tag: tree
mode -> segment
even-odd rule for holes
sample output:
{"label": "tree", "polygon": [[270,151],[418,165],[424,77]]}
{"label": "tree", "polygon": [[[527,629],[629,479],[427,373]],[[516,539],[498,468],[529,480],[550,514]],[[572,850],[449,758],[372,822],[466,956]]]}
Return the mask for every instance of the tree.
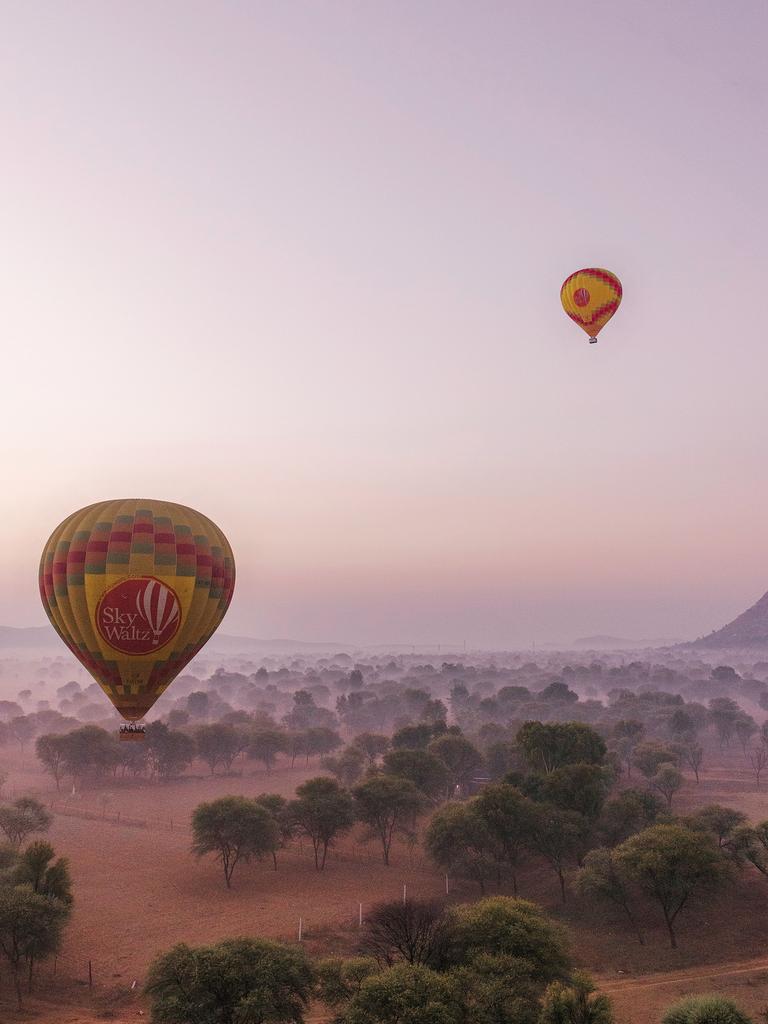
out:
{"label": "tree", "polygon": [[164,1024],[271,1024],[302,1024],[312,995],[313,972],[304,950],[263,939],[240,938],[223,941],[214,945],[191,948],[184,944],[178,944],[151,964],[145,989],[152,1003],[152,1020]]}
{"label": "tree", "polygon": [[543,1001],[539,1024],[613,1024],[614,1018],[610,999],[605,994],[597,993],[594,985],[588,975],[575,971],[570,983],[554,982],[547,988]]}
{"label": "tree", "polygon": [[372,835],[376,836],[382,844],[382,854],[385,865],[389,865],[391,845],[395,835],[412,835],[416,818],[424,809],[427,802],[425,796],[409,780],[385,775],[376,775],[366,780],[353,791],[358,819],[368,826]]}
{"label": "tree", "polygon": [[428,752],[444,763],[448,771],[449,784],[452,789],[458,788],[463,791],[483,765],[483,757],[479,750],[463,736],[448,733],[433,740],[428,747]]}
{"label": "tree", "polygon": [[86,725],[62,735],[59,740],[63,748],[62,765],[65,773],[80,781],[87,777],[98,778],[107,773],[118,761],[118,745],[112,735],[105,730],[95,725]]}
{"label": "tree", "polygon": [[531,767],[542,770],[547,774],[564,765],[577,763],[602,764],[606,754],[606,746],[602,738],[590,727],[580,722],[546,723],[535,721],[527,721],[518,731],[516,739]]}
{"label": "tree", "polygon": [[420,964],[438,969],[443,965],[449,934],[445,913],[441,904],[433,900],[410,899],[377,904],[366,916],[360,941],[360,949],[382,966],[391,966],[400,960],[410,964]]}
{"label": "tree", "polygon": [[277,753],[286,752],[288,748],[288,737],[284,730],[266,728],[254,730],[251,734],[248,750],[249,756],[262,762],[267,773],[271,772]]}
{"label": "tree", "polygon": [[686,742],[678,746],[683,763],[687,765],[694,772],[696,783],[699,784],[699,774],[703,759],[703,750],[702,746],[695,742]]}
{"label": "tree", "polygon": [[13,978],[19,1009],[22,1005],[21,982],[21,966],[25,960],[28,966],[30,987],[33,964],[56,952],[60,946],[61,932],[67,918],[67,908],[57,900],[34,892],[28,885],[14,886],[0,886],[0,950],[8,962]]}
{"label": "tree", "polygon": [[403,748],[392,750],[386,753],[383,760],[385,773],[399,776],[409,780],[431,800],[436,801],[445,791],[449,779],[448,770],[443,762],[425,750],[416,750]]}
{"label": "tree", "polygon": [[613,799],[605,803],[597,828],[602,842],[609,847],[615,846],[637,832],[646,828],[655,822],[662,810],[662,805],[657,796],[648,790],[641,790],[629,788],[622,791]]}
{"label": "tree", "polygon": [[752,827],[742,826],[735,829],[727,844],[727,848],[733,853],[736,858],[748,861],[764,875],[768,878],[768,821],[764,821]]}
{"label": "tree", "polygon": [[199,726],[194,733],[198,756],[208,765],[212,776],[218,766],[223,765],[228,772],[234,760],[243,748],[243,739],[235,726],[219,723]]}
{"label": "tree", "polygon": [[52,816],[37,800],[27,797],[17,799],[11,805],[0,806],[0,828],[12,845],[17,848],[31,833],[47,831],[52,821]]}
{"label": "tree", "polygon": [[645,778],[649,780],[655,776],[662,764],[671,764],[676,765],[678,760],[678,754],[676,750],[669,746],[654,741],[650,741],[638,745],[633,756],[633,762]]}
{"label": "tree", "polygon": [[311,756],[323,756],[331,753],[342,745],[341,736],[333,729],[326,726],[314,726],[307,729],[305,733],[305,751],[307,765]]}
{"label": "tree", "polygon": [[73,902],[68,862],[66,858],[58,858],[54,860],[55,854],[53,847],[46,841],[39,840],[30,844],[19,857],[13,871],[12,880],[15,885],[27,885],[37,894],[56,899],[65,907],[70,907]]}
{"label": "tree", "polygon": [[357,746],[351,745],[345,748],[337,757],[328,756],[321,759],[321,767],[333,775],[343,786],[348,787],[354,785],[362,775],[366,759],[364,754]]}
{"label": "tree", "polygon": [[452,969],[450,975],[457,985],[460,994],[465,1020],[474,1024],[537,1024],[539,1017],[539,1001],[541,994],[541,984],[531,977],[529,964],[524,960],[506,955],[486,952],[474,956],[466,963]]}
{"label": "tree", "polygon": [[565,871],[569,863],[574,863],[578,858],[589,824],[580,814],[546,805],[538,805],[533,819],[530,837],[530,848],[546,860],[558,877],[562,902],[566,902]]}
{"label": "tree", "polygon": [[753,748],[749,756],[750,765],[755,776],[757,789],[759,789],[760,785],[760,777],[762,773],[768,766],[768,750],[762,746]]}
{"label": "tree", "polygon": [[728,746],[735,732],[737,722],[742,712],[740,707],[734,700],[724,697],[710,699],[708,706],[711,720],[715,727],[721,746]]}
{"label": "tree", "polygon": [[668,931],[672,948],[677,948],[675,923],[679,914],[693,898],[715,891],[723,885],[728,876],[728,866],[724,856],[714,845],[703,841],[700,833],[676,824],[653,825],[625,842],[616,850],[617,864],[630,880],[634,881],[648,898],[658,903],[661,908]]}
{"label": "tree", "polygon": [[464,1016],[458,987],[450,977],[422,965],[401,963],[383,972],[366,978],[362,981],[359,990],[340,1017],[343,1024],[462,1024]]}
{"label": "tree", "polygon": [[356,736],[352,744],[360,749],[367,760],[369,769],[375,768],[380,757],[384,755],[389,748],[390,744],[389,738],[382,734],[368,732],[364,732]]}
{"label": "tree", "polygon": [[711,833],[718,840],[718,846],[722,848],[728,845],[737,829],[746,824],[747,820],[746,815],[739,811],[719,805],[708,805],[699,810],[687,820],[690,828],[701,828]]}
{"label": "tree", "polygon": [[453,907],[449,913],[450,942],[447,954],[449,963],[459,965],[491,951],[496,955],[511,957],[528,962],[531,978],[542,983],[565,979],[568,975],[570,964],[565,930],[548,917],[537,904],[515,898],[496,896]]}
{"label": "tree", "polygon": [[240,796],[229,796],[198,805],[192,815],[193,843],[192,850],[198,857],[210,853],[215,853],[217,858],[221,860],[227,888],[231,888],[231,877],[238,862],[251,860],[273,852],[278,846],[278,826],[267,809],[250,799]]}
{"label": "tree", "polygon": [[335,779],[320,776],[309,780],[296,789],[296,799],[289,803],[287,812],[296,828],[309,837],[312,843],[316,870],[324,870],[328,850],[338,836],[349,831],[354,822],[354,807],[351,795],[340,787]]}
{"label": "tree", "polygon": [[737,1007],[730,999],[714,994],[684,997],[668,1008],[662,1019],[662,1024],[752,1024],[752,1020]]}
{"label": "tree", "polygon": [[[288,815],[288,801],[282,795],[265,793],[255,797],[255,802],[266,809],[274,820],[278,830],[280,848],[285,848],[293,837],[293,826]],[[272,852],[273,864],[276,871],[277,869],[276,847]]]}
{"label": "tree", "polygon": [[368,977],[380,972],[381,968],[372,956],[345,957],[335,957],[325,958],[315,963],[316,993],[319,999],[328,1006],[335,1008],[346,1005],[359,993],[362,982]]}
{"label": "tree", "polygon": [[34,720],[29,716],[22,715],[12,718],[9,724],[10,735],[19,743],[22,756],[26,745],[35,735],[35,729]]}
{"label": "tree", "polygon": [[55,734],[46,734],[37,738],[35,746],[36,753],[45,771],[52,775],[56,784],[57,792],[60,791],[60,782],[65,772],[66,758],[66,736]]}
{"label": "tree", "polygon": [[656,773],[650,781],[652,787],[662,794],[667,802],[667,806],[671,809],[673,796],[681,787],[683,783],[683,777],[681,772],[676,768],[674,764],[666,763],[662,763],[658,768]]}
{"label": "tree", "polygon": [[636,934],[640,944],[644,945],[644,937],[634,915],[631,910],[628,880],[616,858],[613,851],[605,848],[599,848],[589,852],[585,857],[584,864],[576,879],[576,888],[578,893],[587,899],[613,903],[622,909]]}
{"label": "tree", "polygon": [[433,737],[433,730],[430,724],[424,723],[414,725],[408,725],[396,731],[392,737],[391,744],[394,749],[425,750]]}
{"label": "tree", "polygon": [[485,893],[485,882],[493,870],[494,860],[494,841],[479,812],[475,800],[464,803],[453,803],[443,806],[433,815],[425,836],[425,845],[432,859],[443,868],[470,877],[478,883],[481,893]]}
{"label": "tree", "polygon": [[476,799],[475,805],[478,813],[489,833],[503,860],[509,867],[511,873],[514,895],[518,892],[517,871],[527,852],[529,837],[536,811],[531,802],[515,787],[505,784],[497,784],[485,787]]}
{"label": "tree", "polygon": [[611,774],[610,770],[595,764],[578,763],[565,765],[541,777],[535,793],[529,794],[539,801],[552,804],[564,810],[574,811],[591,820],[598,818],[611,785]]}

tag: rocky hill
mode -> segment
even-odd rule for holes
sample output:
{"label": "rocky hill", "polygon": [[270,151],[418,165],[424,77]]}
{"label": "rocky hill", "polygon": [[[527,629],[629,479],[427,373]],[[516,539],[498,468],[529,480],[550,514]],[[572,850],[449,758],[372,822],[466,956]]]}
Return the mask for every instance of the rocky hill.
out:
{"label": "rocky hill", "polygon": [[751,607],[725,626],[693,642],[690,647],[715,647],[728,648],[751,647],[768,647],[768,593],[766,593]]}

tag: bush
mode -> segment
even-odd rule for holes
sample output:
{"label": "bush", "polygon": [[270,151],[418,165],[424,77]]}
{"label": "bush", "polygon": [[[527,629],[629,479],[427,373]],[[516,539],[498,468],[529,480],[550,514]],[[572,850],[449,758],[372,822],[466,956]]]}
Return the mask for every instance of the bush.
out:
{"label": "bush", "polygon": [[732,1001],[720,996],[709,994],[684,998],[669,1007],[662,1020],[662,1024],[752,1024],[751,1019],[744,1014]]}

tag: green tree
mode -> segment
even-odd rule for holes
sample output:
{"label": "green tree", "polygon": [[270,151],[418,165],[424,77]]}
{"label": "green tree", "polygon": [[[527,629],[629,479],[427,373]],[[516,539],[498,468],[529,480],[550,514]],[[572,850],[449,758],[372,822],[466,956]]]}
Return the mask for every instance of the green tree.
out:
{"label": "green tree", "polygon": [[118,745],[113,736],[105,730],[95,725],[85,725],[61,736],[60,741],[64,749],[62,761],[64,771],[80,782],[87,777],[100,778],[112,769],[118,761]]}
{"label": "green tree", "polygon": [[29,987],[31,987],[33,965],[59,950],[62,930],[68,915],[67,908],[59,901],[35,892],[27,885],[0,887],[0,951],[6,959],[10,968],[19,1007],[22,1006],[21,971],[23,963],[27,962]]}
{"label": "green tree", "polygon": [[747,820],[746,815],[737,810],[719,805],[708,805],[696,811],[688,820],[690,828],[700,828],[711,833],[716,839],[720,848],[727,846],[737,830],[746,824]]}
{"label": "green tree", "polygon": [[157,720],[150,723],[146,728],[146,739],[148,760],[152,774],[167,778],[178,775],[193,762],[197,751],[194,739],[185,733],[169,729],[166,724]]}
{"label": "green tree", "polygon": [[16,800],[11,804],[0,806],[0,829],[14,847],[18,848],[27,837],[34,833],[47,831],[52,821],[52,816],[39,801],[29,797],[23,797]]}
{"label": "green tree", "polygon": [[683,777],[681,772],[676,768],[674,764],[666,763],[662,763],[655,774],[650,781],[652,787],[662,794],[666,801],[669,809],[671,809],[673,796],[682,786],[683,782]]}
{"label": "green tree", "polygon": [[450,803],[440,808],[432,817],[425,836],[425,845],[432,859],[443,868],[471,878],[478,883],[481,893],[485,893],[485,883],[493,871],[495,848],[493,838],[478,810],[475,800],[464,803]]}
{"label": "green tree", "polygon": [[450,976],[455,982],[460,993],[465,1020],[474,1024],[537,1024],[539,1015],[539,1001],[541,993],[541,984],[531,977],[529,962],[515,957],[488,952],[476,955],[468,962],[450,971]]}
{"label": "green tree", "polygon": [[233,762],[242,749],[243,741],[240,733],[234,726],[220,723],[202,725],[197,728],[194,735],[198,755],[208,766],[212,776],[219,765],[223,765],[226,770],[230,770]]}
{"label": "green tree", "polygon": [[574,811],[591,820],[598,818],[606,799],[612,781],[610,770],[595,764],[577,763],[562,766],[545,775],[541,780],[536,799],[555,805],[563,810]]}
{"label": "green tree", "polygon": [[36,754],[42,765],[44,770],[52,776],[56,784],[57,792],[60,791],[60,782],[65,773],[66,767],[66,735],[52,734],[46,734],[38,737],[35,746]]}
{"label": "green tree", "polygon": [[421,965],[401,963],[383,972],[365,978],[360,985],[359,990],[340,1017],[343,1024],[464,1024],[463,1008],[457,986],[453,979]]}
{"label": "green tree", "polygon": [[475,806],[502,859],[510,869],[514,894],[518,893],[517,872],[527,853],[529,838],[536,812],[532,802],[513,786],[501,783],[485,787],[476,799]]}
{"label": "green tree", "polygon": [[386,753],[383,760],[385,773],[399,776],[409,780],[431,800],[435,801],[444,794],[449,779],[448,770],[443,762],[425,750],[398,748]]}
{"label": "green tree", "polygon": [[358,994],[362,983],[368,977],[380,973],[381,967],[372,956],[342,957],[323,958],[315,963],[316,988],[317,997],[329,1007],[336,1008],[346,1005]]}
{"label": "green tree", "polygon": [[606,746],[601,736],[586,724],[578,722],[544,723],[537,721],[529,721],[524,723],[517,734],[516,740],[530,766],[537,770],[542,770],[547,774],[564,765],[577,763],[594,764],[602,764],[606,754]]}
{"label": "green tree", "polygon": [[267,773],[271,772],[277,754],[288,750],[288,734],[283,730],[268,728],[254,730],[251,734],[248,749],[249,756],[263,763]]}
{"label": "green tree", "polygon": [[752,1024],[752,1020],[735,1005],[731,1000],[716,994],[707,994],[703,995],[686,997],[669,1006],[662,1019],[662,1024]]}
{"label": "green tree", "polygon": [[426,798],[409,780],[385,775],[375,775],[365,781],[353,791],[353,795],[358,819],[368,826],[371,834],[380,840],[384,864],[389,866],[392,841],[395,835],[413,835],[416,817],[426,808]]}
{"label": "green tree", "polygon": [[711,699],[708,704],[710,717],[718,736],[721,746],[728,746],[736,730],[736,725],[742,713],[741,709],[735,701],[726,697],[719,697]]}
{"label": "green tree", "polygon": [[449,962],[455,965],[470,962],[473,958],[492,951],[494,955],[511,957],[528,962],[531,977],[542,984],[567,978],[570,967],[565,929],[552,921],[537,904],[515,898],[497,896],[482,899],[474,903],[460,904],[449,911],[449,927],[450,931]]}
{"label": "green tree", "polygon": [[227,888],[231,888],[231,880],[235,867],[241,860],[245,862],[273,852],[278,846],[278,829],[275,820],[266,808],[243,796],[226,796],[213,801],[199,804],[192,815],[193,842],[192,850],[198,857],[212,852],[221,860]]}
{"label": "green tree", "polygon": [[613,799],[606,802],[597,825],[598,833],[605,845],[609,847],[616,846],[633,834],[644,829],[653,824],[661,813],[663,808],[659,798],[651,791],[628,788],[622,791]]}
{"label": "green tree", "polygon": [[459,788],[463,792],[483,765],[483,757],[479,750],[468,740],[464,736],[447,733],[431,741],[427,751],[444,763],[448,771],[448,784],[451,789]]}
{"label": "green tree", "polygon": [[56,899],[65,907],[70,907],[73,902],[68,862],[66,858],[55,858],[55,851],[47,841],[37,840],[29,845],[19,856],[14,868],[12,878],[14,885],[28,885],[35,893]]}
{"label": "green tree", "polygon": [[669,746],[654,741],[650,741],[638,745],[633,756],[633,762],[646,779],[650,780],[655,776],[662,764],[671,764],[676,765],[679,759],[676,750]]}
{"label": "green tree", "polygon": [[321,758],[321,767],[335,777],[342,786],[349,787],[355,784],[362,776],[366,760],[365,755],[359,748],[353,745],[349,745],[336,756],[329,756]]}
{"label": "green tree", "polygon": [[599,848],[589,852],[585,858],[583,866],[576,879],[576,889],[579,894],[587,899],[613,903],[623,911],[635,933],[640,944],[644,946],[644,937],[630,906],[630,895],[629,882],[612,849]]}
{"label": "green tree", "polygon": [[654,825],[626,841],[616,851],[617,864],[630,880],[634,881],[648,898],[656,902],[661,908],[668,931],[672,948],[677,948],[675,924],[679,914],[694,898],[719,890],[728,878],[728,863],[720,850],[702,839],[701,833],[676,824]]}
{"label": "green tree", "polygon": [[589,976],[581,972],[575,972],[569,983],[555,982],[549,986],[544,996],[539,1024],[613,1024],[614,1018],[610,999],[605,995],[597,992]]}
{"label": "green tree", "polygon": [[288,812],[290,819],[298,830],[309,837],[312,843],[316,870],[324,870],[328,850],[337,837],[349,831],[354,823],[354,807],[351,795],[341,787],[335,779],[320,776],[307,781],[296,789],[296,799],[289,803]]}
{"label": "green tree", "polygon": [[433,737],[433,731],[431,725],[424,723],[414,725],[408,725],[396,731],[392,737],[391,742],[393,749],[425,750]]}
{"label": "green tree", "polygon": [[369,770],[375,768],[379,760],[387,751],[390,745],[390,741],[388,737],[382,734],[368,732],[364,732],[357,735],[353,741],[353,745],[359,748],[362,752],[367,760]]}
{"label": "green tree", "polygon": [[578,813],[542,804],[538,805],[532,825],[529,842],[530,848],[546,860],[558,877],[562,902],[566,902],[565,872],[569,864],[573,864],[578,860],[588,829],[588,822]]}
{"label": "green tree", "polygon": [[303,950],[263,939],[240,938],[228,940],[213,945],[193,948],[181,943],[155,960],[150,968],[145,989],[151,1000],[153,1021],[157,1024],[295,1024],[302,1024],[312,995],[313,971]]}
{"label": "green tree", "polygon": [[[281,795],[277,794],[263,793],[255,797],[255,802],[266,809],[273,819],[278,829],[279,845],[281,849],[287,847],[293,837],[294,828],[288,812],[288,801]],[[272,852],[273,864],[276,871],[277,869],[276,846]]]}

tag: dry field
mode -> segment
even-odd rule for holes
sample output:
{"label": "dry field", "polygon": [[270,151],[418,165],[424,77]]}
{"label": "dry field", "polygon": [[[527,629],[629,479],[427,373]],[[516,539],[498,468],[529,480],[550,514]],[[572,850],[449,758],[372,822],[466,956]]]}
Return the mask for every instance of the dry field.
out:
{"label": "dry field", "polygon": [[[115,780],[76,796],[58,794],[28,752],[23,761],[5,759],[11,773],[6,794],[35,793],[54,807],[55,821],[50,837],[57,851],[70,859],[76,895],[75,911],[54,976],[52,963],[41,968],[37,994],[18,1017],[9,998],[7,977],[0,977],[0,1019],[76,1024],[97,1020],[136,1021],[147,1018],[147,1005],[139,994],[149,960],[177,942],[200,943],[236,935],[257,935],[296,940],[300,916],[306,945],[313,952],[347,951],[354,947],[359,904],[401,896],[404,883],[410,895],[445,896],[445,880],[418,850],[397,849],[391,867],[384,868],[375,845],[366,846],[359,836],[344,839],[323,873],[316,872],[307,845],[280,853],[277,872],[268,862],[238,867],[231,892],[225,889],[221,868],[210,858],[199,861],[190,854],[189,813],[199,801],[228,793],[291,792],[318,768],[282,764],[271,776],[247,763],[241,776],[193,777],[168,784]],[[714,903],[689,908],[680,919],[679,950],[669,950],[662,924],[653,913],[646,916],[647,946],[639,946],[618,914],[601,912],[572,900],[563,908],[559,903],[555,877],[540,868],[522,874],[520,894],[538,900],[572,929],[575,959],[595,975],[614,1000],[621,1024],[650,1024],[659,1020],[660,1010],[680,994],[716,990],[730,994],[752,1013],[768,1005],[768,882],[753,871],[744,872],[733,889]],[[713,801],[738,807],[757,820],[768,817],[768,793],[758,792],[740,754],[732,751],[710,767],[697,787],[691,779],[677,797],[675,809],[681,812]],[[475,899],[477,887],[451,882],[449,900]],[[88,987],[88,962],[92,964],[93,988]]]}

